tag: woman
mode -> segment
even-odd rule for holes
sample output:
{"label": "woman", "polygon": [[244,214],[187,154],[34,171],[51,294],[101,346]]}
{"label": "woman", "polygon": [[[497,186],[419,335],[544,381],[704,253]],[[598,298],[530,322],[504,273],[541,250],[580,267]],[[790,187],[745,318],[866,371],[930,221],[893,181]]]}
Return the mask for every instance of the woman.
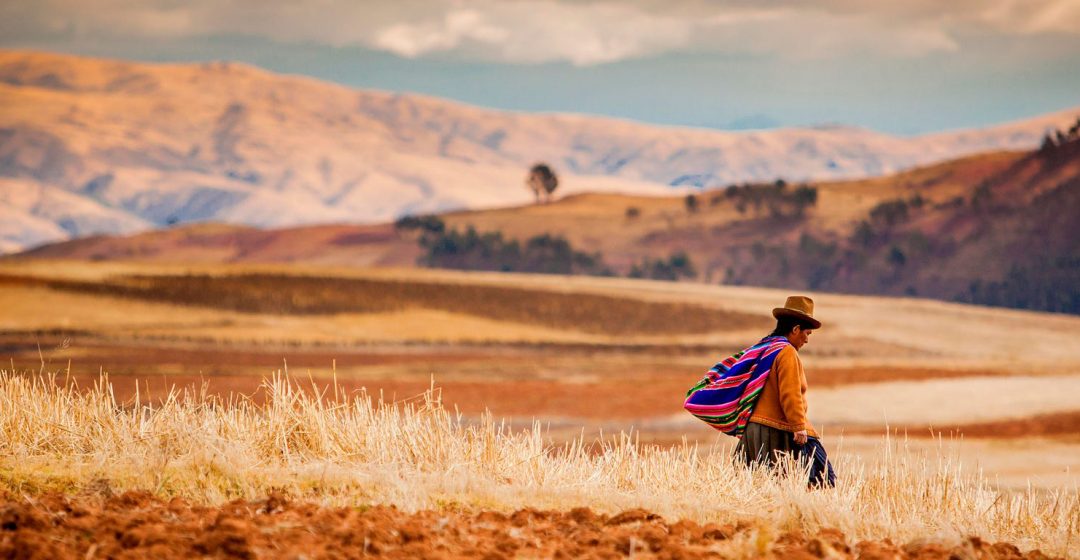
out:
{"label": "woman", "polygon": [[808,416],[806,398],[807,382],[798,352],[807,343],[812,332],[821,327],[821,322],[813,318],[813,300],[804,296],[790,296],[782,307],[773,309],[773,315],[777,320],[776,327],[769,337],[784,337],[789,343],[776,356],[736,452],[748,465],[763,464],[772,467],[782,455],[791,455],[801,461],[810,463],[810,486],[834,486],[835,474]]}

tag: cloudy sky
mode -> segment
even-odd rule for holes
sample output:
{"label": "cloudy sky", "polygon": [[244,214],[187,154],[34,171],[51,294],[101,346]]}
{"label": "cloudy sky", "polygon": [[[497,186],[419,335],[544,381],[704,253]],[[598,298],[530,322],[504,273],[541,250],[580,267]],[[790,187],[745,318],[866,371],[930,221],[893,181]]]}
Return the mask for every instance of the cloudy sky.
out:
{"label": "cloudy sky", "polygon": [[359,87],[420,92],[496,108],[605,114],[649,122],[719,128],[741,128],[844,123],[903,135],[995,123],[1080,105],[1080,0],[901,0],[882,2],[859,0],[303,0],[0,0],[0,45],[144,60],[241,60],[276,71],[306,74]]}

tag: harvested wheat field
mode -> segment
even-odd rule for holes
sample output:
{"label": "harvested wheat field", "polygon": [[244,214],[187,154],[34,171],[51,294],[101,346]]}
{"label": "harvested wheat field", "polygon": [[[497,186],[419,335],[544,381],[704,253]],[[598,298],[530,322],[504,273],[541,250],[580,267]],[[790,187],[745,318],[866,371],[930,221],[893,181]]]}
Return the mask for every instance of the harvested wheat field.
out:
{"label": "harvested wheat field", "polygon": [[[752,556],[868,552],[945,555],[964,550],[1018,557],[1018,549],[1068,556],[1080,509],[1075,493],[1000,492],[959,464],[892,446],[882,450],[891,461],[868,465],[852,457],[837,457],[840,479],[836,489],[807,491],[804,475],[778,476],[733,465],[726,454],[704,453],[687,443],[674,447],[640,445],[630,433],[595,441],[552,442],[539,427],[516,431],[490,417],[473,424],[444,409],[431,391],[420,402],[384,403],[363,394],[324,396],[280,377],[270,382],[264,404],[176,391],[160,403],[117,403],[105,379],[86,391],[45,378],[0,372],[0,427],[5,435],[2,479],[9,501],[3,521],[6,542],[48,557],[55,552],[113,555],[116,547],[149,546],[148,554],[189,551],[226,556],[289,553],[266,548],[294,543],[316,556],[355,553],[366,541],[368,554],[519,555],[528,556],[631,554]],[[85,530],[97,517],[114,529],[100,539]],[[999,540],[1013,545],[983,546]]]}
{"label": "harvested wheat field", "polygon": [[[618,279],[257,265],[180,265],[30,261],[0,260],[0,487],[5,493],[3,546],[38,552],[39,557],[207,556],[268,557],[417,556],[748,557],[765,556],[966,557],[1076,556],[1080,452],[1074,396],[1080,389],[1080,357],[1070,336],[1080,318],[903,299],[814,294],[824,327],[801,352],[808,373],[810,414],[841,475],[836,490],[809,492],[794,478],[778,478],[732,465],[729,439],[681,411],[682,396],[714,362],[760,338],[770,326],[768,311],[787,296],[785,291]],[[85,534],[100,523],[120,530]]]}

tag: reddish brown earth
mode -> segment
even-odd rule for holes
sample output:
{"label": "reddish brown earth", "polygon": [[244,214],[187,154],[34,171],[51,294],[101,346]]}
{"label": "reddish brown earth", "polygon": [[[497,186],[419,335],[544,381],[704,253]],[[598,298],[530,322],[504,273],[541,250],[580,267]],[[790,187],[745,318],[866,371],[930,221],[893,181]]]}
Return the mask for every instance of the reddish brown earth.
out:
{"label": "reddish brown earth", "polygon": [[[476,380],[477,375],[437,375],[435,380],[444,406],[474,417],[488,410],[495,416],[524,420],[535,418],[569,418],[604,421],[626,421],[668,416],[681,411],[686,391],[696,378],[694,373],[664,370],[647,370],[619,375],[615,372],[599,372],[588,381],[574,381],[570,378],[540,379],[525,376],[515,379],[495,376],[489,381]],[[137,383],[140,396],[144,401],[160,399],[167,394],[170,387],[200,387],[205,381],[208,393],[223,396],[233,393],[249,395],[257,402],[264,402],[266,394],[261,387],[269,368],[263,375],[191,374],[141,374],[136,370],[119,375],[110,369],[110,380],[119,401],[125,402],[134,397]],[[339,391],[350,395],[364,387],[369,395],[391,402],[417,398],[430,387],[430,376],[414,374],[395,379],[377,378],[358,379],[341,376],[337,380]],[[312,387],[306,371],[290,361],[291,379],[305,388]],[[76,373],[70,377],[82,387],[92,387],[99,374],[95,370]],[[333,381],[322,375],[314,378],[315,386],[324,389]],[[444,371],[454,367],[452,357],[441,365]],[[430,364],[413,358],[398,363]],[[604,395],[603,399],[589,398],[594,395]],[[332,389],[327,389],[326,394],[333,395]]]}
{"label": "reddish brown earth", "polygon": [[[457,348],[421,347],[390,349],[254,349],[84,342],[45,336],[41,341],[42,351],[24,336],[0,337],[0,361],[11,362],[17,371],[35,372],[41,369],[68,374],[83,387],[90,387],[101,371],[108,372],[118,400],[127,402],[135,393],[137,382],[141,398],[160,399],[172,387],[192,387],[207,382],[209,394],[242,393],[261,401],[264,395],[258,391],[264,379],[287,364],[292,378],[309,387],[309,371],[319,387],[331,383],[330,369],[336,365],[338,387],[348,393],[364,387],[371,394],[393,401],[414,397],[428,389],[433,375],[446,406],[474,416],[488,409],[496,416],[519,418],[572,418],[619,421],[668,416],[681,410],[686,391],[703,376],[711,361],[703,355],[700,366],[687,365],[686,356],[671,358],[663,355],[564,349],[556,350],[496,347]],[[807,371],[810,388],[902,380],[914,381],[973,376],[1009,375],[1003,371],[914,368],[813,368]],[[582,398],[601,393],[604,399]]]}
{"label": "reddish brown earth", "polygon": [[808,368],[806,372],[807,380],[811,387],[830,387],[858,383],[871,383],[895,381],[923,381],[941,379],[980,376],[1005,377],[1016,374],[1005,370],[963,369],[944,369],[909,367],[876,367],[826,368]]}
{"label": "reddish brown earth", "polygon": [[[176,497],[167,503],[141,491],[111,497],[46,495],[35,498],[5,498],[0,501],[0,557],[25,559],[108,558],[353,558],[371,555],[392,558],[612,558],[633,557],[679,559],[720,557],[727,540],[752,537],[755,529],[750,523],[702,525],[684,520],[671,522],[643,510],[629,510],[610,517],[581,507],[566,512],[521,510],[508,514],[489,511],[427,511],[411,514],[389,507],[327,508],[274,496],[262,501],[236,501],[217,508],[194,505]],[[817,534],[783,533],[759,550],[764,558],[915,558],[929,560],[956,558],[1003,559],[1047,559],[1038,550],[1023,554],[1010,543],[986,543],[974,537],[956,546],[930,543],[899,545],[886,541],[852,543],[839,531],[826,529]]]}
{"label": "reddish brown earth", "polygon": [[960,435],[973,438],[1021,438],[1045,436],[1071,436],[1080,438],[1080,411],[1065,412],[1039,415],[1031,417],[954,426],[939,426],[920,428],[921,432],[947,435]]}
{"label": "reddish brown earth", "polygon": [[[70,380],[85,388],[92,387],[101,370],[108,372],[118,401],[130,402],[137,390],[142,401],[162,399],[171,388],[200,388],[205,382],[208,394],[223,396],[234,394],[250,395],[258,403],[265,402],[264,380],[287,363],[292,381],[309,390],[312,384],[332,396],[330,369],[336,365],[339,394],[353,394],[362,388],[375,398],[394,403],[417,398],[429,388],[433,374],[444,406],[472,417],[489,410],[494,416],[518,421],[570,419],[585,422],[626,422],[671,416],[680,413],[686,390],[703,375],[705,366],[688,365],[698,358],[577,349],[550,350],[488,346],[470,348],[426,347],[323,349],[218,348],[80,341],[76,346],[54,335],[41,338],[42,350],[22,337],[0,335],[0,360],[12,363],[16,371],[37,372],[45,361],[44,371],[60,371],[58,381]],[[916,438],[937,434],[1006,438],[1041,436],[1080,437],[1080,413],[1072,412],[1005,421],[955,426],[905,426],[898,430]],[[884,367],[835,368],[809,368],[807,377],[812,389],[859,383],[1009,375],[1007,371]],[[881,429],[855,429],[847,433],[882,433]],[[591,395],[605,395],[602,399],[586,398]]]}

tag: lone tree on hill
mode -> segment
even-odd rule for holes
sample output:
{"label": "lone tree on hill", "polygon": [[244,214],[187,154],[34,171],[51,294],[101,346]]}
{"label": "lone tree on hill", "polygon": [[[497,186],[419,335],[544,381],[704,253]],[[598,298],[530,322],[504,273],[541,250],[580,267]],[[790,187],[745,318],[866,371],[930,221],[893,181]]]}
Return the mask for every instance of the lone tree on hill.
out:
{"label": "lone tree on hill", "polygon": [[699,202],[697,197],[693,194],[687,194],[684,200],[684,204],[686,209],[688,213],[694,213],[698,210],[699,206]]}
{"label": "lone tree on hill", "polygon": [[544,202],[550,202],[552,194],[556,189],[558,185],[558,179],[550,166],[544,163],[538,163],[532,166],[526,179],[526,184],[533,192],[537,203],[541,202],[541,196]]}

